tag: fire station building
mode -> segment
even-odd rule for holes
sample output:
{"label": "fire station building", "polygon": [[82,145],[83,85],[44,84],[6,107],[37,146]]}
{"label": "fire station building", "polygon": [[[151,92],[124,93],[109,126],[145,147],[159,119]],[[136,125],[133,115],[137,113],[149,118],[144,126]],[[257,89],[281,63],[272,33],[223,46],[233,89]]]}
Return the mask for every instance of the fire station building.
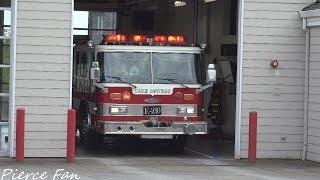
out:
{"label": "fire station building", "polygon": [[[320,3],[315,0],[191,0],[182,1],[148,0],[139,1],[133,0],[1,0],[0,5],[0,101],[0,156],[15,157],[15,129],[16,109],[22,107],[26,109],[25,150],[26,157],[66,157],[67,110],[72,107],[73,49],[77,35],[89,36],[97,45],[102,39],[102,34],[122,33],[127,34],[141,33],[152,34],[182,34],[186,36],[189,44],[199,44],[204,42],[208,44],[208,50],[204,64],[216,63],[222,83],[222,91],[220,97],[222,106],[221,113],[224,119],[222,129],[227,136],[232,138],[232,155],[235,159],[248,158],[248,124],[249,112],[254,111],[258,112],[257,157],[263,158],[303,159],[320,162]],[[207,106],[211,98],[210,92],[206,92],[204,98]]]}

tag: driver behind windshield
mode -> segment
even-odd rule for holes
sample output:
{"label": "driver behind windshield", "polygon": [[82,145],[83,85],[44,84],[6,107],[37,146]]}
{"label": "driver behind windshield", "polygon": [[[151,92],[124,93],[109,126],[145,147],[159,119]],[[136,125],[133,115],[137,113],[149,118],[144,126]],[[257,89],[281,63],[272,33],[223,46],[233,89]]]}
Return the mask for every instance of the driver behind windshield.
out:
{"label": "driver behind windshield", "polygon": [[151,83],[150,67],[149,54],[141,53],[106,53],[105,58],[105,71],[104,77],[105,75],[105,81],[108,83],[120,83],[118,79],[114,78],[109,78],[110,76],[120,78],[121,80],[129,82],[138,84]]}

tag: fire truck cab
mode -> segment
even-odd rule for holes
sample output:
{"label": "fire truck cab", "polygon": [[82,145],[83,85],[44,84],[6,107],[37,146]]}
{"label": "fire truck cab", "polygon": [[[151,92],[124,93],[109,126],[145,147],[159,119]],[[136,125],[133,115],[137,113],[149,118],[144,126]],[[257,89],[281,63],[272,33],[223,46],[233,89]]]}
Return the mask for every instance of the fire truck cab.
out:
{"label": "fire truck cab", "polygon": [[[89,146],[93,146],[99,143],[99,137],[111,135],[128,135],[151,139],[169,139],[175,142],[179,147],[183,147],[184,137],[188,135],[207,134],[207,123],[203,119],[203,90],[212,86],[216,79],[216,71],[213,64],[209,65],[207,70],[206,85],[203,86],[200,68],[204,50],[199,47],[187,46],[183,44],[183,36],[166,36],[154,37],[151,41],[143,36],[138,37],[134,36],[129,44],[125,36],[115,35],[108,35],[100,45],[84,44],[74,46],[73,99],[73,106],[77,111],[77,128],[80,133],[80,140]],[[174,40],[173,44],[167,42],[170,38]]]}

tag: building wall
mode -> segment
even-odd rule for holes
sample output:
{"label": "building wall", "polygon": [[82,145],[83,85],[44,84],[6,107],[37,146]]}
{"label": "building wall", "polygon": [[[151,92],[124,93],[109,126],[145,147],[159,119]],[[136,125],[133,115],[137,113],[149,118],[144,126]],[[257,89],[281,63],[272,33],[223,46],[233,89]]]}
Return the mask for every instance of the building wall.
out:
{"label": "building wall", "polygon": [[65,157],[66,139],[66,126],[67,110],[69,105],[70,97],[69,89],[70,75],[71,43],[71,24],[72,0],[18,0],[17,21],[17,47],[16,70],[16,83],[15,98],[16,108],[23,107],[26,109],[26,130],[25,153],[26,157]]}
{"label": "building wall", "polygon": [[[259,116],[258,139],[258,158],[301,158],[302,151],[303,131],[304,58],[305,54],[305,38],[301,20],[297,12],[314,0],[245,0],[244,7],[244,41],[243,64],[243,79],[241,137],[241,158],[247,157],[248,122],[249,111],[257,111]],[[25,107],[27,112],[26,121],[26,157],[64,157],[66,144],[66,113],[68,108],[70,97],[69,93],[71,48],[70,43],[72,0],[18,0],[16,86],[16,107]],[[309,138],[308,158],[319,157],[314,154],[320,148],[311,141],[317,136],[317,116],[316,103],[310,102]],[[280,61],[280,66],[277,70],[270,69],[270,61],[274,58]],[[318,97],[312,93],[318,88],[313,86],[311,79],[311,100]]]}
{"label": "building wall", "polygon": [[320,162],[320,105],[320,76],[319,72],[320,68],[320,53],[319,55],[320,49],[320,27],[312,27],[310,30],[310,67],[309,92],[309,96],[308,129],[308,138],[307,155],[307,159]]}
{"label": "building wall", "polygon": [[[247,158],[248,134],[248,115],[250,111],[258,111],[258,149],[257,156],[260,158],[290,158],[297,159],[301,158],[303,141],[303,120],[304,84],[305,34],[302,28],[302,21],[297,12],[314,1],[312,0],[245,0],[244,5],[244,15],[243,72],[242,112],[241,123],[241,158]],[[271,69],[270,64],[272,59],[279,59],[280,65],[278,69]]]}

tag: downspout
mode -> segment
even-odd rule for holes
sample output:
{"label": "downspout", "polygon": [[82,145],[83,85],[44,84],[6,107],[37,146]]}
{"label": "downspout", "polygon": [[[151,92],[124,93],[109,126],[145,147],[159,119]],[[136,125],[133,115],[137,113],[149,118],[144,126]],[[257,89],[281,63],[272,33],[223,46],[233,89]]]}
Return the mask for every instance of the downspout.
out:
{"label": "downspout", "polygon": [[308,138],[308,120],[309,102],[309,77],[310,59],[310,29],[307,28],[306,18],[303,18],[303,30],[305,30],[306,34],[306,45],[305,64],[305,79],[304,98],[304,128],[303,141],[303,145],[302,160],[306,160],[307,156]]}

